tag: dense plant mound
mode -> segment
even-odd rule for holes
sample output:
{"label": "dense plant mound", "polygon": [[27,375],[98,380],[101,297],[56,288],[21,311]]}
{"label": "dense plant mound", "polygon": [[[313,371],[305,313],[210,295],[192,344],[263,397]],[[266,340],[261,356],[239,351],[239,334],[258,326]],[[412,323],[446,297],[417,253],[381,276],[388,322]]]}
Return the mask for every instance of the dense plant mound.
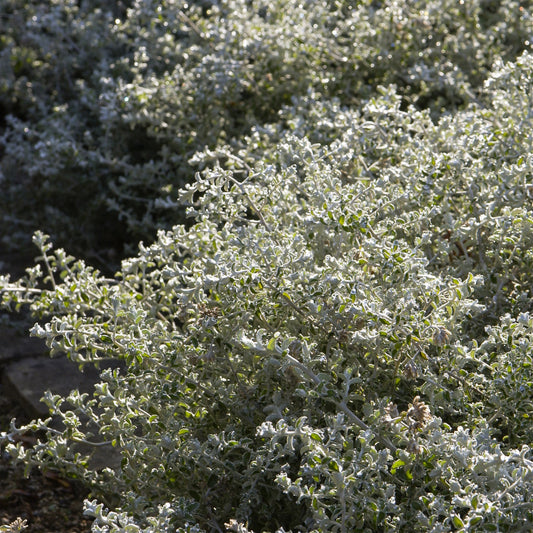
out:
{"label": "dense plant mound", "polygon": [[324,99],[336,98],[341,106],[356,106],[373,95],[379,85],[395,84],[405,107],[409,104],[431,111],[435,119],[481,98],[481,86],[496,59],[513,60],[532,45],[531,15],[518,0],[352,2],[323,0],[270,2],[243,0],[201,1],[127,1],[107,2],[99,0],[4,0],[0,7],[0,107],[2,159],[1,164],[0,226],[3,246],[22,246],[36,228],[48,232],[57,243],[109,269],[124,243],[135,246],[139,239],[154,240],[157,229],[183,222],[183,211],[174,204],[178,189],[192,181],[197,167],[191,156],[206,147],[215,150],[246,148],[243,137],[268,124],[284,129],[290,119],[284,108],[312,92]]}
{"label": "dense plant mound", "polygon": [[[289,128],[256,128],[240,149],[205,150],[194,159],[207,168],[179,193],[193,224],[160,231],[155,242],[124,262],[113,280],[51,245],[43,233],[35,234],[41,261],[19,282],[0,277],[4,306],[27,304],[41,321],[32,332],[46,339],[53,353],[65,352],[81,366],[119,358],[127,365],[123,370],[104,370],[94,398],[74,392],[68,398],[46,397],[52,413],[62,417],[66,428],[62,433],[42,420],[2,435],[5,443],[27,429],[43,429],[48,437],[32,449],[9,443],[8,451],[28,464],[51,465],[88,482],[95,498],[85,504],[97,531],[446,531],[528,531],[533,523],[532,392],[531,330],[533,221],[531,169],[533,56],[525,53],[513,63],[497,63],[483,90],[486,106],[476,102],[434,124],[429,111],[407,106],[394,88],[384,89],[355,109],[310,92],[285,109]],[[122,454],[117,470],[94,471],[75,443],[106,440]],[[94,434],[87,434],[80,421],[87,418],[94,423]]]}

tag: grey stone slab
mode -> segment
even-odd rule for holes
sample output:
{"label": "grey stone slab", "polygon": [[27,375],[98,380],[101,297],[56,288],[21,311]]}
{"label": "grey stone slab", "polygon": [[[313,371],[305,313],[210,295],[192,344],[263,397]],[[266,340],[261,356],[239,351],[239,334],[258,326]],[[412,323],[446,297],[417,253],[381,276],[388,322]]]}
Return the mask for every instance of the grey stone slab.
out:
{"label": "grey stone slab", "polygon": [[[65,357],[53,358],[37,357],[35,358],[25,358],[9,364],[5,369],[3,375],[3,384],[5,391],[23,406],[29,416],[45,418],[49,416],[48,407],[40,401],[47,390],[65,397],[74,389],[91,394],[94,390],[95,383],[99,382],[100,371],[91,366],[86,366],[82,373],[77,365]],[[75,444],[76,451],[86,454],[91,452],[92,456],[90,467],[98,469],[105,467],[116,468],[120,462],[120,453],[111,446],[92,447],[79,444]],[[56,424],[57,429],[61,428]]]}
{"label": "grey stone slab", "polygon": [[14,327],[6,326],[0,326],[0,365],[18,359],[43,355],[47,352],[47,348],[43,339],[36,338],[20,332]]}
{"label": "grey stone slab", "polygon": [[4,372],[3,380],[6,390],[21,403],[30,416],[48,416],[48,408],[40,400],[46,390],[65,396],[75,389],[88,393],[92,392],[94,385],[99,379],[99,372],[93,367],[86,367],[83,373],[79,371],[78,366],[65,357],[56,358],[36,357],[31,357],[18,360],[8,365]]}

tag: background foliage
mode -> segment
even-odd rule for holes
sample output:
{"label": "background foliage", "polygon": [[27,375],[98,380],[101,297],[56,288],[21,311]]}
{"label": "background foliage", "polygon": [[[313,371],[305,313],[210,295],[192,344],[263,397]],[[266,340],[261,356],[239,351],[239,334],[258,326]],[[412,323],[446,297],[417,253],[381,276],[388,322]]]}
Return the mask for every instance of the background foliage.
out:
{"label": "background foliage", "polygon": [[381,86],[396,85],[404,111],[409,104],[431,111],[434,120],[482,98],[482,85],[495,60],[511,61],[531,44],[531,13],[518,1],[375,2],[293,1],[268,2],[243,0],[209,2],[147,1],[54,0],[50,2],[7,0],[0,7],[0,99],[2,162],[2,241],[5,246],[26,247],[34,229],[45,230],[57,242],[111,272],[124,252],[134,253],[138,239],[153,240],[157,229],[183,222],[183,211],[174,204],[178,189],[192,180],[198,165],[190,157],[207,147],[215,152],[246,148],[246,137],[265,128],[288,128],[287,108],[311,94],[356,109]]}
{"label": "background foliage", "polygon": [[[216,2],[119,2],[113,13],[97,2],[34,2],[23,16],[14,0],[0,8],[5,27],[0,60],[6,74],[0,95],[5,109],[2,165],[6,223],[17,229],[3,239],[11,246],[38,225],[33,238],[41,256],[22,280],[0,279],[4,307],[15,309],[27,303],[38,321],[31,333],[46,339],[53,355],[62,351],[81,366],[121,359],[123,369],[106,369],[94,395],[47,396],[50,412],[64,420],[64,432],[42,420],[1,434],[12,456],[30,465],[53,466],[88,483],[94,497],[85,504],[97,531],[529,531],[533,518],[531,314],[533,225],[531,12],[518,2]],[[114,446],[122,457],[119,469],[96,471],[77,444]],[[41,429],[48,437],[31,450],[12,443],[19,432]],[[142,238],[147,240],[111,274],[112,254]],[[52,244],[44,230],[84,259],[76,259]]]}

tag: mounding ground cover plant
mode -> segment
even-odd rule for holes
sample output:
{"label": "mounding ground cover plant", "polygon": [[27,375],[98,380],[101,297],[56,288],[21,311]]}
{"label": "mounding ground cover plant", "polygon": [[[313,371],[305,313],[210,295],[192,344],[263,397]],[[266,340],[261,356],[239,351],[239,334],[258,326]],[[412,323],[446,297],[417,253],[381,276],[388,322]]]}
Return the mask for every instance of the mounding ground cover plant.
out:
{"label": "mounding ground cover plant", "polygon": [[[65,352],[78,366],[97,365],[103,369],[94,394],[45,395],[51,417],[20,428],[15,420],[0,439],[11,456],[30,467],[53,468],[86,484],[92,492],[84,506],[96,532],[308,532],[373,532],[530,531],[533,523],[533,368],[532,363],[533,299],[533,63],[530,13],[517,2],[438,3],[410,2],[312,3],[314,9],[291,2],[263,5],[255,2],[118,4],[115,26],[105,25],[106,10],[98,3],[52,2],[64,21],[88,23],[115,34],[95,40],[101,71],[67,105],[76,106],[80,95],[90,98],[85,119],[110,136],[95,135],[94,160],[87,153],[71,160],[88,168],[71,176],[98,176],[103,199],[133,227],[143,219],[155,232],[160,214],[125,201],[138,196],[168,211],[155,238],[123,261],[113,276],[71,256],[43,231],[33,233],[38,259],[21,280],[0,276],[2,306],[13,311],[27,304],[37,321],[30,333],[46,339],[52,356]],[[130,128],[157,144],[147,161],[125,144],[120,157],[110,151],[115,141],[136,139]],[[89,449],[111,447],[121,458],[116,468],[94,469]],[[12,115],[3,140],[37,126]],[[43,92],[31,105],[36,110],[59,105],[43,80]],[[66,107],[56,126],[45,111],[39,127],[65,133]],[[24,447],[19,436],[29,430],[41,436],[35,447]],[[122,161],[119,176],[99,173],[109,161]],[[14,164],[15,144],[7,144],[4,164]],[[40,60],[25,67],[43,67],[43,79],[55,70]],[[172,179],[177,168],[190,178],[181,182]],[[172,225],[172,218],[186,214],[187,222]],[[16,26],[5,39],[16,41]],[[101,85],[115,87],[102,96]],[[40,188],[42,174],[31,177]],[[50,158],[58,155],[50,142]]]}
{"label": "mounding ground cover plant", "polygon": [[395,84],[405,106],[430,109],[434,118],[461,108],[479,99],[482,86],[496,59],[512,61],[532,44],[531,11],[519,0],[374,1],[290,0],[267,2],[259,0],[182,1],[123,0],[112,2],[97,0],[4,0],[0,6],[0,184],[0,236],[3,246],[14,248],[26,247],[36,228],[50,234],[54,242],[110,272],[127,250],[132,255],[139,239],[152,242],[158,228],[168,229],[184,221],[183,210],[176,207],[177,190],[192,181],[198,165],[191,157],[206,147],[215,150],[246,148],[245,139],[256,127],[286,127],[285,107],[313,92],[325,100],[336,98],[341,106],[357,107],[380,87]]}
{"label": "mounding ground cover plant", "polygon": [[[179,193],[193,223],[160,231],[153,245],[140,245],[138,254],[125,260],[113,279],[54,247],[43,233],[33,235],[41,256],[22,280],[1,282],[4,307],[28,304],[38,320],[31,333],[46,339],[52,353],[65,352],[80,366],[121,359],[123,368],[103,370],[93,397],[75,391],[67,398],[47,395],[50,413],[63,419],[63,432],[43,419],[20,429],[15,423],[1,437],[14,458],[42,468],[55,467],[92,487],[85,512],[94,518],[93,531],[529,531],[533,522],[532,391],[532,268],[533,228],[531,168],[532,55],[525,53],[513,63],[498,63],[483,87],[488,100],[433,122],[429,112],[403,106],[395,88],[384,89],[356,110],[307,96],[300,106],[314,122],[300,121],[295,103],[291,131],[267,130],[250,137],[247,153],[233,153],[234,171],[223,167],[209,149],[196,158],[213,162]],[[122,457],[119,468],[96,471],[76,444],[115,447]],[[31,429],[47,436],[32,448],[24,448],[15,436]],[[276,142],[259,156],[270,135]]]}

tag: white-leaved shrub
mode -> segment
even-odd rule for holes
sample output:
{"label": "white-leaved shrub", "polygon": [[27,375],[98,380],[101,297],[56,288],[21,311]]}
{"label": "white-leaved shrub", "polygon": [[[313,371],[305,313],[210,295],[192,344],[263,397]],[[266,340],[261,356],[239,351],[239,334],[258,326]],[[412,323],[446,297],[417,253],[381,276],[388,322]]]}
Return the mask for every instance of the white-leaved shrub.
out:
{"label": "white-leaved shrub", "polygon": [[[4,307],[28,305],[38,320],[31,333],[45,339],[53,354],[65,353],[80,366],[120,359],[122,367],[103,370],[94,395],[45,396],[51,414],[63,419],[64,431],[44,419],[20,428],[15,423],[1,435],[9,453],[29,466],[54,467],[85,482],[92,493],[85,506],[95,532],[220,531],[408,532],[483,531],[529,532],[533,523],[532,390],[532,273],[531,87],[533,57],[526,52],[513,63],[497,62],[477,101],[435,123],[429,110],[418,110],[390,86],[353,108],[309,90],[282,108],[288,124],[252,128],[238,145],[223,145],[196,153],[195,164],[204,169],[178,195],[192,222],[159,231],[154,244],[142,244],[111,279],[52,245],[41,231],[33,235],[41,257],[22,280],[0,279]],[[79,444],[114,447],[122,459],[117,469],[95,470]],[[40,429],[47,437],[30,449],[15,441],[18,433]]]}
{"label": "white-leaved shrub", "polygon": [[198,151],[243,148],[243,137],[266,128],[281,128],[311,119],[284,114],[283,109],[313,93],[326,103],[336,98],[340,106],[358,107],[362,101],[372,97],[379,86],[396,85],[404,111],[409,104],[431,111],[434,120],[480,100],[484,81],[496,60],[512,61],[533,43],[531,8],[518,0],[453,0],[365,2],[338,1],[188,0],[123,0],[109,3],[101,0],[4,0],[0,6],[0,57],[1,235],[3,246],[23,247],[35,229],[46,231],[58,243],[112,271],[113,251],[123,254],[123,243],[135,246],[139,239],[153,241],[157,229],[183,222],[183,211],[175,206],[176,191],[193,181],[197,167],[190,158]]}

